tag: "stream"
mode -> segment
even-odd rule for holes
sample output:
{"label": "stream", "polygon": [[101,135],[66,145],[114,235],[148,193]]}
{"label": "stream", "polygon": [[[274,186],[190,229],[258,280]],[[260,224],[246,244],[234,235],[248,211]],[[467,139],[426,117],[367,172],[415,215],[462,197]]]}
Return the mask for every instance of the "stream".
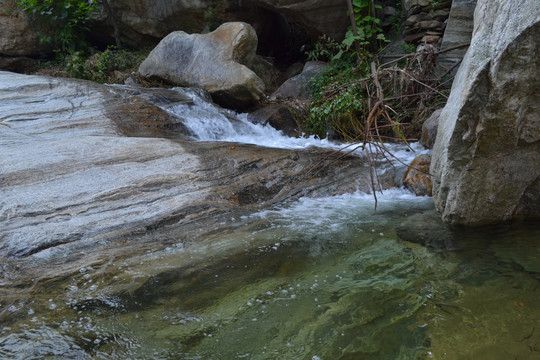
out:
{"label": "stream", "polygon": [[[536,223],[526,221],[475,229],[451,228],[441,223],[430,197],[416,197],[404,189],[395,188],[378,194],[376,209],[373,195],[358,192],[329,197],[302,198],[265,209],[229,214],[217,229],[179,235],[164,247],[130,255],[111,256],[92,266],[82,267],[61,277],[10,286],[0,282],[0,359],[282,359],[327,360],[343,359],[540,359],[540,229]],[[195,140],[252,143],[262,146],[300,149],[312,146],[337,149],[339,145],[314,138],[289,139],[273,128],[250,124],[243,115],[236,116],[222,110],[216,111],[194,98],[196,106],[178,105],[166,110],[191,119],[187,125]],[[392,151],[405,163],[417,154],[394,146]]]}

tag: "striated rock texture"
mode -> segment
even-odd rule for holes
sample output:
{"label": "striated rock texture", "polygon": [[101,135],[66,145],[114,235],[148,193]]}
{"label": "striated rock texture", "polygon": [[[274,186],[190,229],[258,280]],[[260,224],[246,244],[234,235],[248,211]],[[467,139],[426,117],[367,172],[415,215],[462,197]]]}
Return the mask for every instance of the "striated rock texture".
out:
{"label": "striated rock texture", "polygon": [[466,52],[467,47],[454,48],[461,45],[466,45],[470,43],[474,24],[473,17],[477,0],[461,0],[459,1],[453,1],[447,25],[442,40],[441,51],[453,48],[453,50],[443,52],[438,58],[439,72],[443,73],[447,72],[453,75],[457,70],[457,65],[463,58]]}
{"label": "striated rock texture", "polygon": [[517,217],[540,217],[540,55],[540,3],[536,0],[479,0],[475,13],[475,24],[471,45],[456,76],[450,97],[440,116],[437,138],[434,146],[431,172],[435,177],[433,192],[435,203],[446,222],[471,225],[507,220]]}
{"label": "striated rock texture", "polygon": [[[189,134],[182,124],[182,119],[166,110],[179,104],[191,104],[192,99],[178,90],[106,86],[78,80],[60,79],[0,72],[0,235],[0,259],[17,258],[18,266],[40,269],[32,277],[40,275],[54,263],[61,267],[77,262],[79,267],[117,255],[167,247],[168,241],[177,242],[179,237],[192,233],[210,232],[221,226],[224,217],[271,205],[283,200],[306,195],[329,195],[370,188],[369,170],[362,159],[349,157],[334,159],[333,152],[318,149],[302,150],[273,149],[237,144],[185,141]],[[332,162],[332,167],[325,167],[326,161]]]}
{"label": "striated rock texture", "polygon": [[252,105],[262,98],[265,87],[263,81],[251,70],[247,66],[254,60],[257,46],[257,36],[254,30],[248,23],[227,23],[222,25],[212,33],[206,34],[187,34],[181,31],[171,33],[158,44],[140,66],[139,71],[144,77],[155,77],[177,85],[191,87],[198,87],[210,92],[214,100],[221,105],[232,108],[239,108]]}

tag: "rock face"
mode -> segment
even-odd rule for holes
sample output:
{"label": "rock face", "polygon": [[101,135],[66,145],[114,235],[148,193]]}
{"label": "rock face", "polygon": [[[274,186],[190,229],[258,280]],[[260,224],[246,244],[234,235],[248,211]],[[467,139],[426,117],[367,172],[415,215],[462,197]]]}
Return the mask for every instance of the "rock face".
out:
{"label": "rock face", "polygon": [[323,150],[297,150],[273,149],[237,144],[184,141],[188,134],[179,119],[166,110],[180,104],[190,104],[191,98],[175,90],[100,85],[78,80],[59,79],[0,72],[0,144],[2,151],[0,158],[0,259],[16,257],[18,266],[39,267],[39,263],[51,264],[86,263],[132,251],[137,248],[154,249],[167,246],[167,242],[189,232],[211,231],[228,214],[271,205],[278,201],[306,195],[328,195],[357,190],[358,186],[369,189],[369,171],[362,159],[347,157],[334,161],[331,167],[319,169],[332,152]]}
{"label": "rock face", "polygon": [[[462,0],[460,1],[453,1],[447,25],[442,40],[441,51],[470,43],[473,29],[473,17],[477,0]],[[462,60],[466,52],[467,46],[444,52],[438,57],[439,72],[448,72],[453,75],[457,70],[457,63]]]}
{"label": "rock face", "polygon": [[[322,33],[327,34],[338,39],[342,38],[348,25],[347,18],[347,6],[344,1],[336,0],[319,0],[313,1],[299,0],[278,2],[269,0],[242,1],[232,0],[217,1],[207,0],[184,1],[117,0],[106,2],[101,15],[93,32],[98,38],[111,40],[112,29],[115,25],[122,42],[131,46],[138,46],[142,43],[153,44],[171,32],[180,30],[189,33],[202,33],[206,27],[211,30],[223,23],[237,21],[248,22],[256,28],[259,35],[266,39],[276,35],[283,36],[288,30],[279,27],[283,25],[288,26],[293,23],[298,23],[315,41]],[[284,18],[287,25],[281,22]]]}
{"label": "rock face", "polygon": [[347,5],[345,1],[337,0],[287,0],[283,1],[267,0],[254,0],[255,3],[261,6],[286,15],[303,26],[309,35],[314,39],[322,34],[326,34],[336,39],[341,39],[344,35],[349,24],[347,17]]}
{"label": "rock face", "polygon": [[181,31],[171,33],[158,44],[140,66],[139,71],[144,77],[156,77],[177,85],[189,87],[198,87],[210,92],[216,102],[226,107],[237,108],[252,105],[262,98],[264,90],[264,83],[254,72],[247,67],[254,59],[257,46],[257,35],[251,26],[245,23],[225,23],[213,32],[208,34],[194,34],[190,35]]}
{"label": "rock face", "polygon": [[433,153],[431,172],[435,176],[434,187],[435,203],[445,221],[457,224],[479,224],[507,220],[516,217],[540,217],[540,58],[538,54],[540,50],[540,2],[533,0],[479,0],[475,12],[475,24],[471,45],[456,76],[449,100],[441,113],[438,131]]}
{"label": "rock face", "polygon": [[0,9],[0,55],[9,56],[23,56],[36,55],[43,51],[47,51],[52,48],[49,44],[40,44],[36,28],[27,16],[23,12],[18,9],[16,0],[3,0]]}

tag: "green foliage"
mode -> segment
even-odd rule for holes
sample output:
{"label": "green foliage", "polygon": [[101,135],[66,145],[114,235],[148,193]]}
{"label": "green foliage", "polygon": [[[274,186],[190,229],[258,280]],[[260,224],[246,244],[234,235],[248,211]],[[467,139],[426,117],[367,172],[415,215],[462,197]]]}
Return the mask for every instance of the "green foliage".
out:
{"label": "green foliage", "polygon": [[346,49],[344,45],[339,43],[330,37],[326,35],[322,35],[314,45],[308,50],[308,46],[303,46],[300,50],[305,52],[309,61],[321,61],[328,62],[332,60],[335,56],[339,52]]}
{"label": "green foliage", "polygon": [[134,52],[123,49],[118,49],[113,46],[109,46],[104,52],[94,52],[91,56],[87,57],[83,51],[75,51],[63,56],[58,59],[59,66],[64,67],[66,72],[73,77],[90,80],[102,83],[122,83],[132,72],[136,71],[137,67],[147,55],[147,51]]}
{"label": "green foliage", "polygon": [[32,16],[43,25],[48,30],[40,34],[40,41],[56,45],[63,53],[72,52],[86,48],[85,36],[88,31],[86,24],[91,18],[92,13],[96,10],[96,2],[83,0],[18,0],[16,5],[24,11]]}
{"label": "green foliage", "polygon": [[306,121],[304,125],[304,129],[307,133],[316,135],[322,138],[326,137],[330,133],[335,133],[341,137],[349,140],[357,136],[361,130],[358,125],[362,122],[365,112],[363,101],[365,97],[365,90],[358,79],[364,79],[367,69],[361,66],[353,67],[348,64],[336,61],[328,71],[313,78],[311,85],[312,90],[311,101]]}
{"label": "green foliage", "polygon": [[216,9],[213,7],[209,7],[204,13],[204,18],[206,22],[206,24],[209,30],[212,31],[216,29],[219,26],[217,18]]}
{"label": "green foliage", "polygon": [[[351,25],[350,26],[342,43],[346,48],[346,50],[350,50],[355,43],[357,47],[356,50],[360,52],[359,56],[366,56],[369,49],[374,49],[377,44],[383,42],[387,42],[386,38],[380,25],[381,20],[375,16],[374,9],[380,9],[381,6],[373,3],[374,0],[352,0],[353,9],[356,28],[356,35]],[[336,54],[336,58],[339,58],[345,51]]]}

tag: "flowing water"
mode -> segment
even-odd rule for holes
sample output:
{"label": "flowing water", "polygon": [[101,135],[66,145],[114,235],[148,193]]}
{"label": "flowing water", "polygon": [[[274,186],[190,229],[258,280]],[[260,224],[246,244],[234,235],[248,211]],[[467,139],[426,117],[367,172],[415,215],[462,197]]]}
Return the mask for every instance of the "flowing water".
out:
{"label": "flowing water", "polygon": [[222,229],[202,239],[185,240],[179,235],[178,241],[166,248],[127,258],[111,258],[96,266],[83,268],[62,278],[10,288],[3,284],[0,294],[0,359],[408,359],[540,359],[540,229],[537,224],[525,222],[473,230],[448,228],[438,221],[431,198],[414,196],[402,189],[391,189],[379,195],[376,211],[372,195],[359,193],[316,199],[305,198],[251,214],[233,215],[224,221]]}

